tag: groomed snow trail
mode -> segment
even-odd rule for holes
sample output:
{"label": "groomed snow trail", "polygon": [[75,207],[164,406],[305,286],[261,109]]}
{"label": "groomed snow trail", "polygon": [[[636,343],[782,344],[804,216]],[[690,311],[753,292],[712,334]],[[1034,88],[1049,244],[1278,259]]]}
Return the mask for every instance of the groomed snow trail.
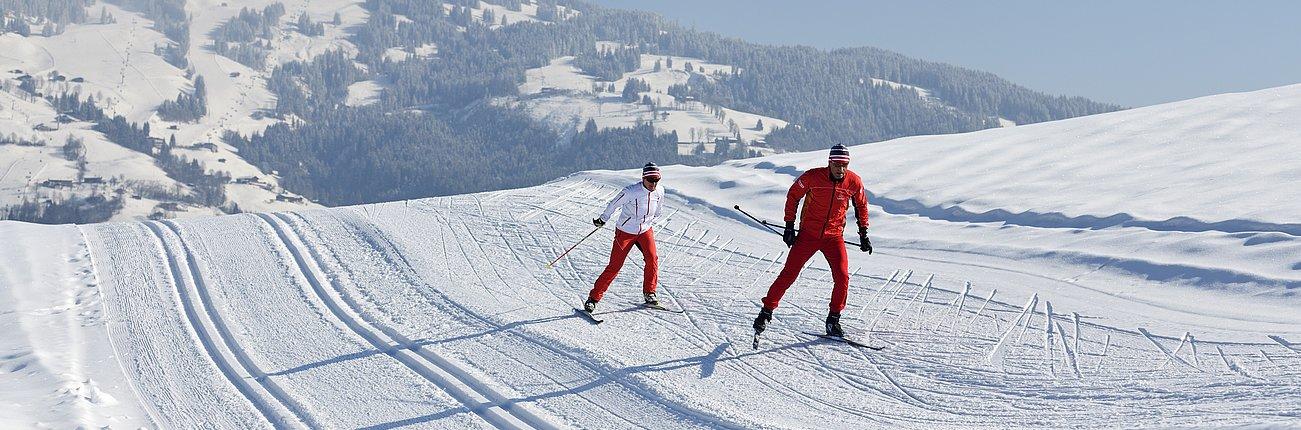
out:
{"label": "groomed snow trail", "polygon": [[[162,277],[130,280],[133,288],[159,288],[150,284],[160,283],[176,290],[175,299],[187,324],[186,340],[191,339],[208,359],[202,365],[215,367],[228,383],[219,391],[233,391],[243,399],[216,417],[240,414],[242,409],[260,417],[264,427],[364,427],[400,420],[431,409],[439,411],[449,425],[472,427],[497,427],[448,395],[441,387],[425,380],[390,356],[371,349],[365,341],[329,315],[301,272],[297,272],[291,255],[279,242],[271,228],[256,217],[241,218],[233,228],[242,233],[234,236],[223,220],[210,225],[166,222],[145,224],[153,242],[120,240],[102,244],[118,255],[152,256],[161,260]],[[193,414],[189,409],[208,406],[177,399],[168,406],[180,409],[176,415],[164,413],[163,421],[169,426],[190,427],[209,423],[210,418]],[[97,236],[125,238],[122,230],[140,232],[138,224],[106,224],[96,226]],[[141,392],[171,391],[166,385],[141,384]],[[139,368],[140,374],[171,373],[173,369]],[[185,377],[173,375],[171,380],[157,379],[168,384],[182,384]],[[226,272],[221,267],[243,267]]]}
{"label": "groomed snow trail", "polygon": [[[1061,279],[1057,272],[1037,272],[1037,263],[980,255],[893,251],[851,256],[851,293],[846,325],[852,335],[886,350],[868,351],[802,334],[820,328],[830,290],[826,264],[815,259],[792,287],[758,350],[749,348],[750,323],[761,296],[785,259],[776,236],[683,196],[671,196],[656,233],[661,253],[661,299],[688,310],[683,315],[639,308],[640,258],[634,254],[601,305],[607,323],[594,327],[572,313],[605,263],[611,232],[603,230],[551,270],[545,264],[589,229],[588,220],[624,179],[612,174],[583,174],[534,188],[338,209],[87,227],[87,236],[114,315],[147,314],[149,318],[123,318],[113,330],[123,348],[161,360],[159,367],[123,362],[143,397],[157,401],[159,421],[172,427],[221,422],[233,426],[394,428],[398,427],[587,428],[1122,427],[1143,423],[1160,426],[1298,422],[1301,418],[1291,406],[1301,399],[1301,358],[1290,341],[1301,337],[1292,332],[1193,329],[1160,319],[1133,319],[1148,306],[1139,300],[1110,313],[1091,308],[1086,313],[1063,305],[1108,296],[1089,289],[1044,288],[1044,278]],[[189,369],[196,377],[176,379],[176,369]],[[215,418],[199,413],[224,404]],[[165,359],[163,347],[181,353]]]}

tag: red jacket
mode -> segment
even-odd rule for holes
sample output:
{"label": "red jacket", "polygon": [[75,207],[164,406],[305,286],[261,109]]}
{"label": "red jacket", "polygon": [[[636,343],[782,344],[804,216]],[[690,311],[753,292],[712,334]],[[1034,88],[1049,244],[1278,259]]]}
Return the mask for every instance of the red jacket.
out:
{"label": "red jacket", "polygon": [[800,235],[817,234],[816,238],[841,237],[846,223],[845,216],[852,201],[855,210],[858,227],[864,230],[868,225],[867,196],[860,177],[847,169],[843,180],[832,182],[828,168],[822,167],[808,170],[798,178],[788,191],[785,207],[785,221],[789,223],[796,221],[796,210],[802,198],[805,202],[799,216],[800,222],[799,227]]}

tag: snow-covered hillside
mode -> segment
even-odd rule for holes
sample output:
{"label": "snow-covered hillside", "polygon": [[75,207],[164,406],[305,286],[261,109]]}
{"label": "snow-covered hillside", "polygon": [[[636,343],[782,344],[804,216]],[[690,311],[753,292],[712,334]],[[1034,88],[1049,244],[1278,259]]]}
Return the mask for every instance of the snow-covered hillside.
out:
{"label": "snow-covered hillside", "polygon": [[[117,23],[72,25],[65,33],[49,37],[37,36],[23,37],[13,33],[0,34],[0,45],[5,47],[0,59],[1,78],[13,84],[29,78],[39,82],[38,91],[49,94],[75,92],[96,98],[107,113],[124,116],[131,121],[145,121],[162,100],[173,97],[184,84],[183,72],[169,65],[152,52],[154,45],[163,43],[163,36],[149,28],[149,21],[110,5],[103,5],[105,10],[121,19]],[[0,173],[0,207],[25,201],[94,193],[111,194],[133,182],[150,182],[164,188],[183,186],[153,164],[149,156],[116,145],[90,129],[92,124],[80,121],[61,124],[57,121],[58,114],[50,103],[15,88],[0,94],[0,135],[14,134],[26,140],[45,143],[45,147],[0,146],[0,164],[7,165]],[[77,165],[60,154],[69,136],[84,139],[87,162],[85,176],[104,179],[121,178],[116,184],[77,184],[55,187],[43,186],[47,180],[78,182]],[[150,214],[158,201],[147,198],[129,200],[116,219],[140,219]],[[188,214],[211,215],[218,212],[191,207]]]}
{"label": "snow-covered hillside", "polygon": [[[266,88],[267,76],[274,65],[297,60],[307,60],[328,50],[351,50],[344,28],[363,22],[367,16],[358,1],[242,1],[190,0],[186,7],[191,18],[189,64],[194,76],[205,77],[209,113],[193,123],[163,121],[156,112],[161,103],[193,88],[193,78],[155,53],[155,47],[171,43],[154,28],[154,23],[140,14],[108,4],[96,4],[93,10],[113,16],[116,22],[75,24],[54,36],[1,34],[0,76],[14,88],[0,93],[0,136],[14,134],[28,140],[45,142],[44,148],[0,145],[0,200],[0,207],[32,200],[115,193],[135,195],[113,219],[130,220],[163,213],[178,217],[217,214],[218,208],[182,204],[174,207],[152,198],[138,196],[141,182],[164,189],[188,187],[156,167],[151,156],[124,148],[91,129],[94,124],[78,120],[59,125],[52,104],[15,87],[23,79],[34,79],[36,90],[43,95],[77,93],[83,99],[92,96],[108,116],[121,115],[129,122],[150,124],[154,139],[177,138],[176,154],[201,162],[208,170],[226,172],[234,178],[258,177],[257,183],[231,183],[225,187],[229,200],[245,210],[287,210],[320,207],[310,202],[290,202],[275,198],[282,193],[277,177],[242,160],[233,148],[221,141],[222,132],[231,130],[249,134],[278,121],[257,113],[274,107],[274,97]],[[213,30],[237,14],[243,6],[257,8],[279,2],[290,12],[277,31],[266,70],[253,70],[211,50]],[[69,135],[85,140],[87,165],[82,176],[100,179],[104,182],[80,182],[74,162],[58,156]],[[291,17],[305,14],[318,21],[329,21],[337,11],[342,24],[328,26],[322,36],[308,37],[288,29]],[[47,180],[73,182],[67,185],[45,186]]]}
{"label": "snow-covered hillside", "polygon": [[[631,127],[640,122],[652,123],[658,133],[677,133],[680,154],[689,154],[699,146],[712,153],[717,139],[734,138],[738,133],[742,141],[755,144],[753,149],[763,154],[772,154],[773,150],[763,145],[765,137],[774,130],[788,126],[787,121],[719,106],[712,106],[696,100],[681,100],[667,93],[671,85],[685,85],[693,74],[711,80],[714,73],[732,73],[733,66],[714,64],[694,58],[640,54],[640,67],[613,82],[600,82],[614,87],[614,91],[596,91],[597,78],[584,74],[575,66],[573,57],[559,57],[546,66],[526,71],[527,81],[519,86],[520,98],[518,102],[536,118],[563,130],[571,132],[581,129],[590,118],[598,128]],[[625,102],[619,94],[632,78],[646,83],[651,89],[638,94],[654,101],[656,108],[638,102]],[[598,48],[610,49],[621,45],[613,42],[598,42]]]}
{"label": "snow-covered hillside", "polygon": [[606,323],[594,326],[573,313],[606,260],[611,232],[605,228],[550,270],[545,264],[593,228],[589,222],[634,172],[585,172],[531,188],[344,208],[152,222],[53,227],[0,222],[0,395],[0,426],[226,427],[653,428],[1112,428],[1246,425],[1301,426],[1301,252],[1297,229],[1301,90],[1301,85],[1193,100],[1091,117],[960,135],[920,137],[852,147],[853,165],[871,191],[874,256],[852,251],[847,331],[884,351],[861,350],[801,333],[820,330],[831,285],[825,264],[817,257],[790,291],[758,350],[748,345],[759,298],[786,257],[779,239],[732,210],[734,204],[773,220],[795,174],[825,164],[825,152],[787,154],[700,168],[666,166],[667,216],[655,229],[661,256],[661,298],[685,314],[638,309],[639,260],[634,255],[599,308]]}

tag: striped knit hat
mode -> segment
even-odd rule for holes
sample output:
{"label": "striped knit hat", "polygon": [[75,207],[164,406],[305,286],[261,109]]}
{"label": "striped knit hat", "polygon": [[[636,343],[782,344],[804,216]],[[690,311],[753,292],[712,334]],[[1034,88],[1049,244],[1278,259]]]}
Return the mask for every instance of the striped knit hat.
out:
{"label": "striped knit hat", "polygon": [[642,178],[654,178],[658,179],[661,175],[660,168],[656,164],[652,162],[647,162],[644,166],[642,170]]}
{"label": "striped knit hat", "polygon": [[831,148],[829,155],[829,161],[836,162],[841,162],[848,163],[850,159],[848,148],[841,144],[837,144]]}

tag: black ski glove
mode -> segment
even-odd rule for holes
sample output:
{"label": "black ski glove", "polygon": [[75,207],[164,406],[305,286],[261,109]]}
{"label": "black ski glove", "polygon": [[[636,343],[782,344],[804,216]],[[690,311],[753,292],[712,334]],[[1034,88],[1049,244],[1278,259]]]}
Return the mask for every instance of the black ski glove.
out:
{"label": "black ski glove", "polygon": [[783,234],[783,241],[788,247],[792,247],[796,241],[796,233],[794,229],[794,222],[787,222],[784,229]]}
{"label": "black ski glove", "polygon": [[871,255],[873,251],[873,248],[867,235],[867,229],[859,229],[860,247],[860,251],[867,252]]}
{"label": "black ski glove", "polygon": [[594,226],[598,228],[602,227],[605,225],[605,221],[603,221],[599,218],[594,218],[592,221]]}

